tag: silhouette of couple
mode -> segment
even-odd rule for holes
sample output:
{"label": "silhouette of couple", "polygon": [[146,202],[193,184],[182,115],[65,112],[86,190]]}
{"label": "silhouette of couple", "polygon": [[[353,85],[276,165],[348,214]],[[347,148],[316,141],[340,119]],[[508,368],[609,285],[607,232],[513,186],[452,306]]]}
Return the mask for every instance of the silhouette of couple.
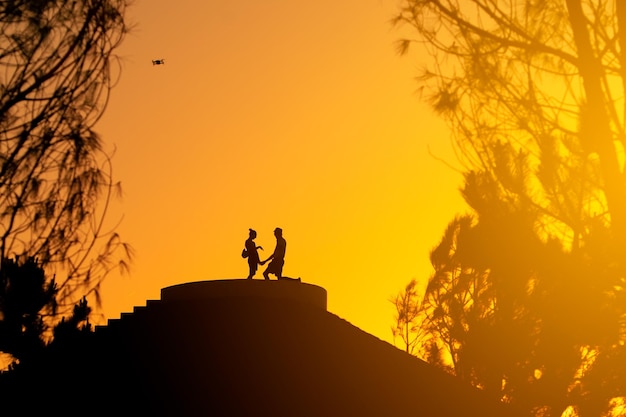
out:
{"label": "silhouette of couple", "polygon": [[263,273],[264,279],[269,280],[269,274],[275,275],[278,280],[291,280],[300,281],[300,278],[291,278],[282,276],[282,272],[283,268],[286,249],[286,241],[282,235],[282,229],[277,227],[274,231],[276,239],[276,245],[273,254],[263,261],[260,261],[258,250],[263,250],[262,246],[257,246],[254,240],[257,235],[255,230],[249,228],[249,237],[245,242],[245,246],[242,253],[242,257],[247,258],[249,267],[249,274],[247,279],[252,279],[256,273],[259,264],[263,265],[269,261],[271,261]]}

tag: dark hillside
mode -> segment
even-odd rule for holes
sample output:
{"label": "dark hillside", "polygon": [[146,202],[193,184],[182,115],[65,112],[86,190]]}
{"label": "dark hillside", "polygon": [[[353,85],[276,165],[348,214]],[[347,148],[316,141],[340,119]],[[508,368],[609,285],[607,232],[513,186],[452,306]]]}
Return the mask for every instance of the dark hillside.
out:
{"label": "dark hillside", "polygon": [[[253,284],[255,292],[247,295],[248,286],[238,297],[236,291],[225,296],[204,297],[193,291],[189,297],[162,298],[98,329],[80,353],[75,351],[70,357],[58,356],[44,371],[49,376],[62,373],[66,384],[57,388],[70,391],[81,407],[93,407],[86,415],[241,416],[512,416],[512,412],[497,402],[489,401],[477,390],[361,330],[327,311],[317,302],[301,302],[310,295],[305,284],[286,282],[249,282],[233,280],[228,288]],[[271,297],[272,293],[286,290],[305,291],[293,297]],[[309,286],[315,293],[320,287]],[[74,402],[66,405],[73,408]]]}

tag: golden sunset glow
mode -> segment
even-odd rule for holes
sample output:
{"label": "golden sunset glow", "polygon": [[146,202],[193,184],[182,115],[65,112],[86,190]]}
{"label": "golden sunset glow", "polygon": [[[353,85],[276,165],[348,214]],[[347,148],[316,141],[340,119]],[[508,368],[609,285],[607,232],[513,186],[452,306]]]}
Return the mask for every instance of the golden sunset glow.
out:
{"label": "golden sunset glow", "polygon": [[86,410],[98,403],[106,416],[122,408],[134,415],[405,415],[409,414],[562,417],[622,416],[626,411],[626,31],[626,2],[589,0],[518,1],[468,0],[324,0],[306,3],[283,0],[93,0],[1,3],[0,156],[0,390],[6,393],[6,407],[25,415]]}
{"label": "golden sunset glow", "polygon": [[[358,0],[305,2],[273,1],[193,1],[137,0],[127,13],[133,28],[120,49],[120,78],[97,130],[114,151],[114,176],[123,183],[124,197],[112,205],[111,224],[121,219],[117,230],[137,251],[130,275],[111,275],[103,285],[103,322],[159,296],[161,287],[192,281],[247,277],[248,268],[240,254],[250,227],[256,230],[261,260],[270,255],[274,247],[273,228],[282,227],[287,246],[284,274],[328,290],[328,310],[381,339],[392,341],[393,305],[389,302],[412,278],[425,283],[432,271],[427,257],[453,215],[466,210],[458,191],[462,177],[440,160],[454,163],[448,128],[417,97],[416,72],[421,63],[419,55],[398,56],[394,44],[403,32],[389,23],[399,4],[394,0]],[[156,59],[165,61],[162,65],[152,65]],[[263,265],[255,277],[262,279]]]}

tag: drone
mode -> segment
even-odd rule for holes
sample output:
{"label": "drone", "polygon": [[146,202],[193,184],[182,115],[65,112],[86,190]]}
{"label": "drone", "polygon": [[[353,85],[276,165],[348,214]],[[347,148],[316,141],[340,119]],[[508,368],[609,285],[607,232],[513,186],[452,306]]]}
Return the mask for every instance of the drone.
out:
{"label": "drone", "polygon": [[153,65],[163,65],[165,64],[164,59],[155,59],[157,60],[152,60]]}

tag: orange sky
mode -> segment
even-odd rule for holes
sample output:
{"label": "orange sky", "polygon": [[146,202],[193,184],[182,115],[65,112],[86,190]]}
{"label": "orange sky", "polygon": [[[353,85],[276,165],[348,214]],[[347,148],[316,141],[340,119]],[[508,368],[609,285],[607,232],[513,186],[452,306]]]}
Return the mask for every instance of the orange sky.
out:
{"label": "orange sky", "polygon": [[[391,342],[394,309],[390,301],[413,277],[424,282],[431,273],[428,255],[454,214],[466,210],[458,192],[462,177],[430,154],[454,163],[448,128],[417,98],[415,76],[424,59],[414,53],[407,57],[397,56],[393,43],[403,33],[388,23],[398,6],[398,0],[322,0],[300,3],[289,0],[136,0],[126,16],[135,26],[117,53],[122,57],[121,76],[97,129],[108,147],[115,147],[114,174],[126,193],[111,213],[111,223],[123,218],[117,232],[137,250],[130,276],[111,275],[103,285],[104,317],[109,319],[159,296],[162,287],[185,282],[246,277],[248,263],[240,256],[249,228],[257,229],[262,260],[272,253],[275,241],[272,230],[281,226],[288,244],[284,274],[325,288],[328,293],[328,310],[373,335]],[[165,59],[165,65],[152,66],[151,59]]]}

